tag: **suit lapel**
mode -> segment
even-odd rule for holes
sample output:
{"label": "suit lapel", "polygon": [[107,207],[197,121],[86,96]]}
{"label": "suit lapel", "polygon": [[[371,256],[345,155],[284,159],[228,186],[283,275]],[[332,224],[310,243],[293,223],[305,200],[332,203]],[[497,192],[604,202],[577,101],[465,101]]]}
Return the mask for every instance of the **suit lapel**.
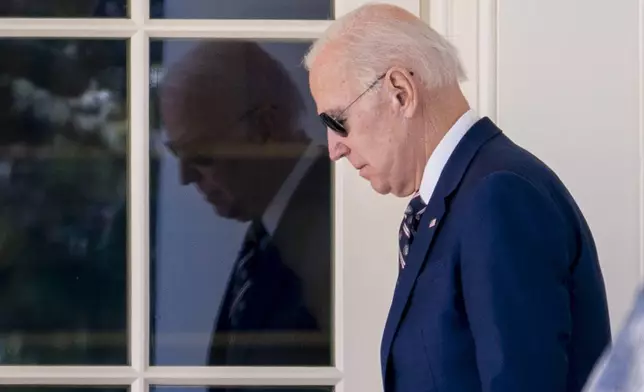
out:
{"label": "suit lapel", "polygon": [[[437,197],[432,197],[432,202],[428,206],[420,221],[417,232],[407,260],[406,266],[401,272],[398,278],[391,307],[389,313],[383,335],[381,350],[383,373],[385,375],[387,360],[390,353],[391,345],[406,306],[407,300],[414,286],[415,279],[418,275],[423,264],[422,259],[430,247],[432,243],[438,228],[445,214],[445,204],[443,200],[435,200]],[[436,224],[431,228],[429,228],[429,223],[436,218]]]}
{"label": "suit lapel", "polygon": [[444,168],[432,197],[422,217],[409,254],[406,266],[401,272],[395,289],[392,303],[384,330],[381,349],[381,356],[382,376],[386,377],[391,347],[419,273],[427,259],[427,254],[430,250],[442,222],[446,218],[448,211],[449,196],[457,189],[470,163],[482,145],[500,132],[498,128],[487,118],[482,118],[467,133],[458,145]]}

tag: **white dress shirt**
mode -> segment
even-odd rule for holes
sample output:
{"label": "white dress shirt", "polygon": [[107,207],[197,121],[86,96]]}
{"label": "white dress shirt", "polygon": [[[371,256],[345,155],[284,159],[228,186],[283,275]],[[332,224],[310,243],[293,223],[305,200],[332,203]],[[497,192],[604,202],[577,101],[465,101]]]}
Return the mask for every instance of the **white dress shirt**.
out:
{"label": "white dress shirt", "polygon": [[479,120],[479,116],[472,110],[470,109],[457,120],[439,143],[427,162],[424,171],[420,186],[419,193],[423,202],[427,204],[431,198],[443,170],[448,160],[463,137],[472,126]]}

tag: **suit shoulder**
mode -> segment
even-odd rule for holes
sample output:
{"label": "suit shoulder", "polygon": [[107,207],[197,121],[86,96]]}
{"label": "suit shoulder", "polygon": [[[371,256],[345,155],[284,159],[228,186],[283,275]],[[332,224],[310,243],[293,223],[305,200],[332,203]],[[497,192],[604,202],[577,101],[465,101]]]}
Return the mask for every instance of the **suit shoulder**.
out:
{"label": "suit shoulder", "polygon": [[476,186],[482,181],[490,181],[497,182],[522,180],[546,195],[558,195],[564,198],[572,200],[567,189],[557,174],[545,163],[530,152],[514,143],[504,135],[501,135],[482,147],[471,163],[464,178],[464,186]]}
{"label": "suit shoulder", "polygon": [[526,208],[534,210],[535,205],[539,204],[548,205],[554,205],[553,201],[549,194],[541,187],[537,185],[530,179],[515,171],[507,170],[497,170],[489,173],[477,181],[475,186],[468,193],[468,205],[480,208],[483,206],[498,208],[500,212],[514,208]]}
{"label": "suit shoulder", "polygon": [[497,214],[524,213],[526,218],[550,227],[557,227],[561,234],[566,233],[566,237],[579,238],[582,231],[590,242],[591,236],[584,217],[576,202],[566,187],[554,171],[547,165],[531,153],[515,144],[502,134],[482,147],[469,166],[460,188],[455,197],[461,210],[473,213],[486,213],[482,209],[493,209]]}

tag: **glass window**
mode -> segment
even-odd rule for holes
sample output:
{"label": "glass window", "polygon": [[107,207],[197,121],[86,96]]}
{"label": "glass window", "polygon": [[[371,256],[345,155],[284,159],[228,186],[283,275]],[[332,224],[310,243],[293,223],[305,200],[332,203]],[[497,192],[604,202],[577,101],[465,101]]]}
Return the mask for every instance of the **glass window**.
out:
{"label": "glass window", "polygon": [[287,19],[326,20],[333,19],[333,0],[208,0],[151,0],[151,8],[150,13],[152,18],[187,19]]}
{"label": "glass window", "polygon": [[18,1],[12,0],[2,0],[0,3],[0,17],[28,17],[83,18],[94,17],[117,18],[128,17],[127,6],[127,0],[22,0]]}
{"label": "glass window", "polygon": [[205,391],[210,392],[333,392],[334,388],[330,386],[317,386],[313,387],[293,386],[280,386],[264,387],[260,386],[244,387],[164,387],[158,387],[152,386],[149,392],[201,392]]}
{"label": "glass window", "polygon": [[126,392],[130,389],[126,387],[120,387],[82,386],[39,386],[17,385],[7,385],[3,386],[0,386],[0,392]]}
{"label": "glass window", "polygon": [[80,365],[87,364],[123,364],[127,363],[126,226],[126,155],[128,127],[127,107],[126,54],[127,42],[118,40],[0,39],[0,206],[0,329],[0,364]]}
{"label": "glass window", "polygon": [[332,210],[331,195],[331,167],[326,148],[326,133],[317,116],[307,85],[307,74],[300,63],[309,43],[228,40],[165,40],[160,42],[161,61],[152,61],[151,175],[151,287],[152,365],[216,365],[269,366],[330,365],[332,356],[331,245]]}

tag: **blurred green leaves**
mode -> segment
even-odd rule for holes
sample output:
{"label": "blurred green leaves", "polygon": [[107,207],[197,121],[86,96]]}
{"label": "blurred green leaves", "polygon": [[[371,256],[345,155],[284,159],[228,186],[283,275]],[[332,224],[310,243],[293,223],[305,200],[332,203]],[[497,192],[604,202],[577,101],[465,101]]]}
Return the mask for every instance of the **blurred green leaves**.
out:
{"label": "blurred green leaves", "polygon": [[[1,39],[0,44],[4,56],[0,59],[0,231],[0,364],[125,364],[127,359],[126,231],[127,161],[126,155],[128,131],[127,106],[126,43],[85,40],[57,40]],[[17,62],[17,55],[28,56]]]}

